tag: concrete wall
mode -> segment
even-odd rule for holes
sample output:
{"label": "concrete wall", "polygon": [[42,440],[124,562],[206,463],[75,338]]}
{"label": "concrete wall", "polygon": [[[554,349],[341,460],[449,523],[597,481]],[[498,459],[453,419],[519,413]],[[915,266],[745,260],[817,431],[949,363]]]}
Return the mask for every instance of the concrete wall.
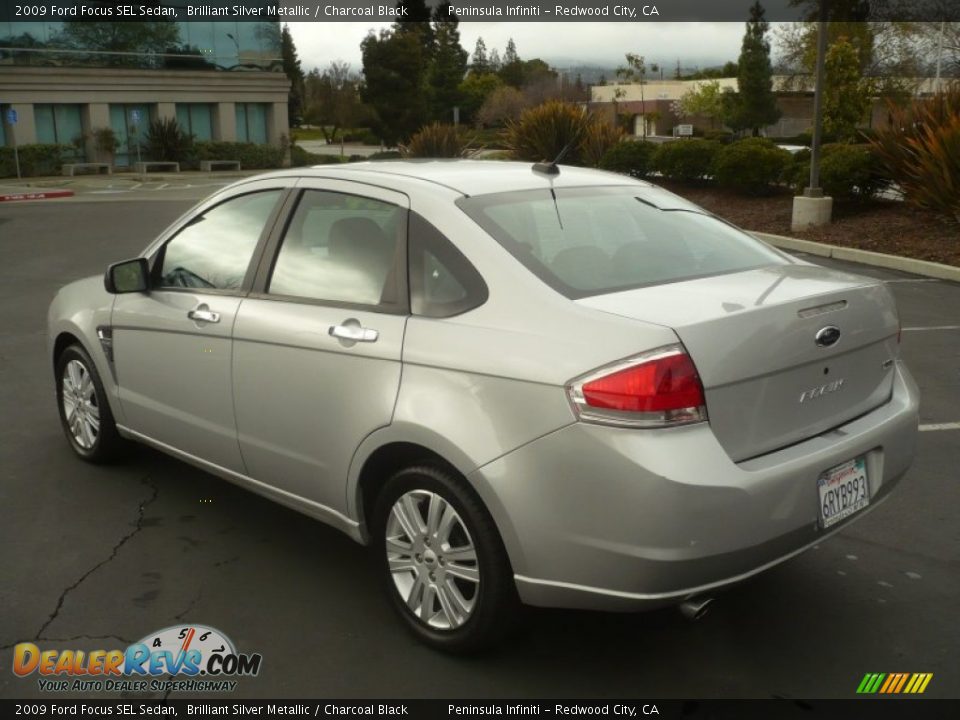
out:
{"label": "concrete wall", "polygon": [[[268,143],[280,146],[282,138],[290,135],[287,105],[289,82],[284,73],[259,71],[227,72],[9,66],[0,68],[0,85],[3,102],[15,108],[20,113],[15,135],[19,145],[36,142],[33,104],[81,104],[85,132],[110,125],[109,105],[115,103],[143,103],[151,105],[155,117],[176,117],[176,103],[208,103],[214,105],[214,139],[225,141],[236,141],[235,102],[267,104],[267,123]],[[88,157],[92,157],[92,147],[87,147]]]}

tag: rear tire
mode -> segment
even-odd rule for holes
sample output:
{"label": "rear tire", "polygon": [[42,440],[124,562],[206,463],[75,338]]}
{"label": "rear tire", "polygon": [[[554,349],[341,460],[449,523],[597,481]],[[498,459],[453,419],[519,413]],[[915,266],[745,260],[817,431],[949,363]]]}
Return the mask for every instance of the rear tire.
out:
{"label": "rear tire", "polygon": [[65,348],[56,361],[56,390],[58,409],[62,427],[72,449],[81,459],[93,463],[105,463],[117,459],[122,453],[125,443],[119,435],[100,377],[92,360],[86,351],[77,343]]}
{"label": "rear tire", "polygon": [[401,470],[387,481],[377,499],[373,515],[371,544],[384,587],[391,604],[406,626],[424,643],[436,649],[453,653],[471,653],[499,643],[512,628],[518,614],[519,604],[509,560],[492,518],[469,486],[459,476],[438,467],[422,465]]}

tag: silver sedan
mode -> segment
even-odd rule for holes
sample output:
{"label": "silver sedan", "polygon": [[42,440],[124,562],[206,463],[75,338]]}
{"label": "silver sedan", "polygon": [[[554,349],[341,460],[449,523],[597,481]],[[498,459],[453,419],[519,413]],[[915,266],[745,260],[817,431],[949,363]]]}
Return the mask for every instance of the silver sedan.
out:
{"label": "silver sedan", "polygon": [[482,161],[366,163],[276,172],[234,183],[192,209],[133,259],[61,289],[49,309],[49,343],[63,428],[75,454],[94,463],[114,458],[129,440],[145,443],[338,528],[376,553],[387,595],[406,626],[434,647],[465,652],[495,641],[507,631],[521,604],[617,610],[677,605],[697,617],[717,590],[788,559],[862,516],[884,500],[912,463],[919,395],[900,358],[898,316],[889,290],[877,280],[825,269],[785,255],[659,187],[620,176],[575,168]]}

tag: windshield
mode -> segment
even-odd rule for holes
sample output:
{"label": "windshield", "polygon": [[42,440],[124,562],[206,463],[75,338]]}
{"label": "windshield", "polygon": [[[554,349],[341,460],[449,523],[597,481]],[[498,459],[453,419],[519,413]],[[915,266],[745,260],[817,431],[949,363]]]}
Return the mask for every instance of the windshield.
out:
{"label": "windshield", "polygon": [[607,188],[570,188],[501,193],[460,199],[456,204],[525,266],[552,287],[572,299],[644,286],[788,263],[783,256],[743,232],[705,213],[674,207],[662,210],[645,198],[649,195],[656,203],[670,196],[666,193],[648,193],[643,189],[631,187]]}

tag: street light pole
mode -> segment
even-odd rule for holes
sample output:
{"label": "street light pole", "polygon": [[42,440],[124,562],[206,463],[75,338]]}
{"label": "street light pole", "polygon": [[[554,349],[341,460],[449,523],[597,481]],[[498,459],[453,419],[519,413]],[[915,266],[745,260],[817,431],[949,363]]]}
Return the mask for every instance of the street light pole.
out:
{"label": "street light pole", "polygon": [[935,92],[939,93],[942,89],[941,82],[941,75],[942,55],[945,26],[945,21],[941,21],[937,47],[936,73],[935,88]]}
{"label": "street light pole", "polygon": [[813,115],[813,133],[811,147],[811,159],[809,185],[802,194],[794,197],[791,224],[791,229],[795,232],[804,230],[810,227],[828,224],[831,220],[833,199],[824,195],[819,178],[822,133],[823,91],[825,79],[825,60],[828,30],[828,8],[829,0],[819,0],[818,36]]}
{"label": "street light pole", "polygon": [[823,192],[819,185],[819,173],[822,127],[822,98],[825,69],[825,59],[828,29],[828,0],[820,0],[816,67],[814,101],[814,122],[811,149],[811,159],[809,185],[804,192],[805,197],[823,197]]}

